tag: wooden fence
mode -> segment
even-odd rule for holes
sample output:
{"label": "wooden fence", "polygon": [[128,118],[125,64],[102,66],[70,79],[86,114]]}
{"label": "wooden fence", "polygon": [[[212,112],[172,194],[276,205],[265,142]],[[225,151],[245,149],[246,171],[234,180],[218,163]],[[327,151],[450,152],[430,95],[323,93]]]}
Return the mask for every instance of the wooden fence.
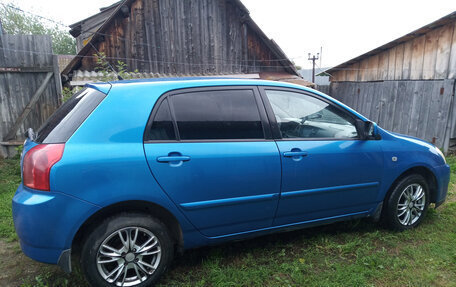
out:
{"label": "wooden fence", "polygon": [[455,120],[454,103],[455,80],[422,80],[420,81],[389,81],[367,82],[331,82],[330,95],[356,110],[370,119],[378,123],[381,127],[391,131],[400,133],[420,138],[434,143],[447,152],[450,138],[455,137]]}
{"label": "wooden fence", "polygon": [[323,93],[328,94],[330,93],[330,85],[318,85],[314,88],[317,90]]}
{"label": "wooden fence", "polygon": [[26,129],[30,127],[36,130],[59,106],[61,97],[61,83],[57,57],[53,55],[51,37],[44,35],[14,35],[2,34],[0,28],[0,143],[1,147],[0,155],[7,156],[11,147],[23,141],[23,135]]}

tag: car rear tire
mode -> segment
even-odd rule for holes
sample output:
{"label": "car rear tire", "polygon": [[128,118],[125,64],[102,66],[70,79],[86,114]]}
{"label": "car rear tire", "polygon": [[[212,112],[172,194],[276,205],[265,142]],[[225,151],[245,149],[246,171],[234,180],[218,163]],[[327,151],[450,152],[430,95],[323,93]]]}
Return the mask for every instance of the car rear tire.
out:
{"label": "car rear tire", "polygon": [[428,185],[424,177],[418,174],[412,174],[403,178],[396,183],[385,202],[386,206],[383,212],[383,221],[390,229],[401,231],[411,229],[417,226],[421,223],[427,212],[430,201],[430,195]]}
{"label": "car rear tire", "polygon": [[81,252],[81,268],[90,285],[110,287],[115,286],[130,286],[141,287],[154,285],[165,271],[173,259],[174,246],[166,226],[158,220],[145,214],[135,213],[126,213],[108,218],[95,227],[85,239]]}

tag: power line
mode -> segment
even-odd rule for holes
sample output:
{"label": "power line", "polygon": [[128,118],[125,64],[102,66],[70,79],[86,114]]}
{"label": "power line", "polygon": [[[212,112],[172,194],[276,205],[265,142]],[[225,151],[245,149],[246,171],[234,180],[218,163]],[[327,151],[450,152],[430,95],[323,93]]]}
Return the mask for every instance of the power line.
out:
{"label": "power line", "polygon": [[[145,60],[137,58],[117,57],[112,57],[106,56],[105,59],[112,60],[120,60],[125,61],[129,60],[147,63],[153,63],[172,64],[177,65],[200,66],[210,66],[215,64],[213,63],[199,63],[177,62],[172,61],[154,60]],[[40,52],[30,50],[12,49],[8,48],[0,47],[0,50],[19,52],[35,54],[42,55],[56,55],[52,53]],[[259,65],[248,65],[236,63],[228,63],[228,65],[239,67],[245,67],[262,68],[260,67],[269,68],[282,68],[285,66],[279,65],[281,66]],[[89,58],[96,59],[98,56],[77,55],[73,57],[84,58]]]}

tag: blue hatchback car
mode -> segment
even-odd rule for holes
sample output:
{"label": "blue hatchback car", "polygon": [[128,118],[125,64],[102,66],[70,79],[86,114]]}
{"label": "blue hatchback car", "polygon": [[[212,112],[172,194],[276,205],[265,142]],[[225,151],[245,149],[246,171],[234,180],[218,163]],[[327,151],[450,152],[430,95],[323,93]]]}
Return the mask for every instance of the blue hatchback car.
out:
{"label": "blue hatchback car", "polygon": [[24,253],[35,260],[59,265],[67,272],[71,271],[71,262],[79,264],[89,283],[95,286],[149,286],[157,281],[169,265],[176,251],[278,231],[312,226],[356,218],[371,217],[396,230],[410,229],[420,224],[430,204],[441,205],[446,197],[450,171],[440,150],[430,143],[384,130],[347,106],[317,91],[293,84],[256,80],[216,79],[163,79],[158,81],[148,80],[126,81],[88,85],[69,100],[49,118],[36,134],[29,130],[22,157],[22,181],[13,199],[13,214],[15,226]]}

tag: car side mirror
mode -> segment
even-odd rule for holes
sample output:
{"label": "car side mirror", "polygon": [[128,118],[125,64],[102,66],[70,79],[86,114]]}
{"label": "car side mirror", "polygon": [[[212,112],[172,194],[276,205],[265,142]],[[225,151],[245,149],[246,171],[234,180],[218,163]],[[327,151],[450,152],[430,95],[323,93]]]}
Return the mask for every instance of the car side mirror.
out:
{"label": "car side mirror", "polygon": [[369,121],[364,121],[360,119],[356,119],[356,128],[360,139],[363,140],[379,139],[379,136],[377,127],[376,123]]}

